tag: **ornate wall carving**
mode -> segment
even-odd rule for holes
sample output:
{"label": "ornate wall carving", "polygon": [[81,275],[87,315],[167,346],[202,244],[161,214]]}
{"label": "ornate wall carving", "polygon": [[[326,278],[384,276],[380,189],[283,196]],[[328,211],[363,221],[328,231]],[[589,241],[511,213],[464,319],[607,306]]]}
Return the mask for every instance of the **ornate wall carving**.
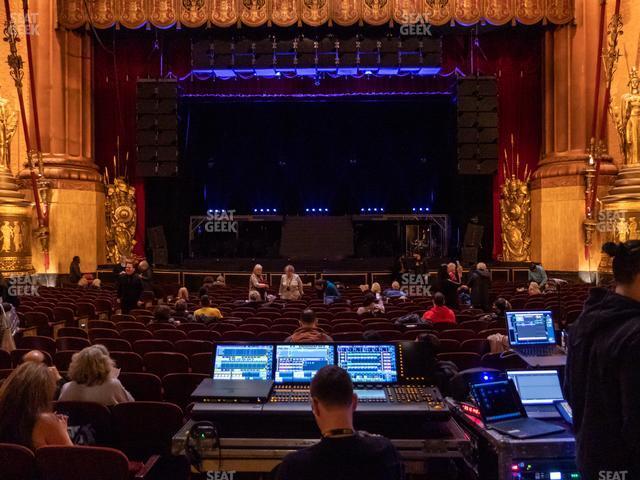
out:
{"label": "ornate wall carving", "polygon": [[85,10],[83,2],[78,0],[58,0],[59,18],[60,24],[67,29],[78,29],[91,20],[96,28],[109,28],[117,25],[131,29],[140,28],[148,24],[160,28],[168,28],[179,24],[185,27],[197,28],[208,23],[218,27],[229,27],[237,24],[238,20],[248,26],[257,27],[269,22],[279,26],[291,26],[300,21],[311,26],[320,26],[330,21],[343,27],[362,22],[371,25],[382,25],[392,20],[402,23],[428,22],[434,25],[443,25],[453,22],[463,25],[472,25],[483,21],[497,26],[513,21],[528,25],[544,21],[556,24],[566,24],[574,18],[574,0],[145,0],[93,0],[86,3],[89,13]]}

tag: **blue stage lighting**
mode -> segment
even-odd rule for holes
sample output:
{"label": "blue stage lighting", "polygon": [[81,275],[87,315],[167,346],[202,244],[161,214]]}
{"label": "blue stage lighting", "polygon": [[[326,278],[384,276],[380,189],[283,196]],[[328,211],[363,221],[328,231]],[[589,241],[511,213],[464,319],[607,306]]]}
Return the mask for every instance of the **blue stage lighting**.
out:
{"label": "blue stage lighting", "polygon": [[312,212],[315,212],[317,210],[314,208],[312,208]]}
{"label": "blue stage lighting", "polygon": [[380,211],[383,212],[384,212],[384,208],[380,208]]}
{"label": "blue stage lighting", "polygon": [[329,211],[328,208],[325,208],[324,211],[327,212]]}
{"label": "blue stage lighting", "polygon": [[411,209],[413,210],[411,211],[416,212],[416,208],[415,207]]}
{"label": "blue stage lighting", "polygon": [[305,211],[306,212],[308,213],[309,212],[309,208],[306,208]]}
{"label": "blue stage lighting", "polygon": [[429,206],[428,208],[427,206],[426,211],[429,212],[430,210]]}
{"label": "blue stage lighting", "polygon": [[275,213],[277,213],[277,209],[274,208],[273,211]]}

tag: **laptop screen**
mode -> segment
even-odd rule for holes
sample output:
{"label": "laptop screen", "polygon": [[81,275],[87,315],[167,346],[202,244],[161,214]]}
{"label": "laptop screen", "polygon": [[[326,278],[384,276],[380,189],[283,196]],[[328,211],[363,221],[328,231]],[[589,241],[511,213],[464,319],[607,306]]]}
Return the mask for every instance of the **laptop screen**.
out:
{"label": "laptop screen", "polygon": [[531,371],[507,371],[507,375],[509,379],[513,380],[514,384],[520,395],[521,400],[524,405],[545,404],[553,404],[555,401],[563,399],[562,391],[559,380],[558,374],[556,370],[533,370]]}
{"label": "laptop screen", "polygon": [[556,343],[554,327],[551,311],[520,311],[516,312],[506,312],[509,341],[512,346],[533,345],[551,345]]}
{"label": "laptop screen", "polygon": [[524,417],[522,410],[522,405],[518,397],[518,394],[510,380],[492,382],[480,384],[476,384],[472,386],[472,392],[485,422],[491,422]]}
{"label": "laptop screen", "polygon": [[276,345],[276,360],[275,383],[310,383],[312,379],[318,370],[325,366],[334,364],[334,350],[333,345],[293,344]]}
{"label": "laptop screen", "polygon": [[227,344],[223,345],[219,344],[216,348],[214,363],[214,380],[272,380],[273,358],[274,345]]}
{"label": "laptop screen", "polygon": [[354,383],[389,383],[396,382],[398,378],[397,374],[396,355],[396,345],[392,344],[348,344],[348,345],[337,345],[337,361],[339,366],[347,371]]}

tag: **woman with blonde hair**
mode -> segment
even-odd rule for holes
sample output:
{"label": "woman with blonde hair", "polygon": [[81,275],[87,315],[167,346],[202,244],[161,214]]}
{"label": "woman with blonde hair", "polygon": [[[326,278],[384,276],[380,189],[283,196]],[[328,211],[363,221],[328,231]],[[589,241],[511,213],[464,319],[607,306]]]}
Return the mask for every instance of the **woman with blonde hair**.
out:
{"label": "woman with blonde hair", "polygon": [[34,450],[40,447],[49,445],[66,446],[71,446],[72,442],[67,431],[67,417],[53,413],[52,404],[56,387],[56,381],[50,370],[45,364],[32,362],[24,362],[13,371],[3,384],[0,390],[0,443],[9,443],[18,444]]}
{"label": "woman with blonde hair", "polygon": [[261,264],[256,264],[253,269],[250,277],[249,286],[249,295],[253,291],[257,291],[263,301],[266,301],[267,290],[269,286],[266,281],[263,275],[263,268]]}
{"label": "woman with blonde hair", "polygon": [[189,301],[189,293],[187,288],[185,287],[180,287],[178,291],[176,301],[179,300],[183,300],[188,303]]}
{"label": "woman with blonde hair", "polygon": [[65,384],[61,391],[59,401],[84,401],[95,402],[107,406],[133,401],[134,399],[117,378],[120,370],[115,368],[115,363],[111,358],[106,347],[98,344],[87,347],[73,355],[68,372],[68,376],[71,381]]}
{"label": "woman with blonde hair", "polygon": [[295,268],[291,265],[287,265],[284,270],[284,273],[281,278],[279,293],[280,298],[284,300],[297,300],[301,298],[304,293],[303,290],[303,284],[301,279],[298,274],[295,273]]}

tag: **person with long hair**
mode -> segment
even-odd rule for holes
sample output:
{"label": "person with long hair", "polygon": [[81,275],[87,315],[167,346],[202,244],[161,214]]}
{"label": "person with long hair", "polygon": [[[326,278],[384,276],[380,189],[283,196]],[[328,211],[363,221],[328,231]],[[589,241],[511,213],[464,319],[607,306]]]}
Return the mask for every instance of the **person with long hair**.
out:
{"label": "person with long hair", "polygon": [[56,387],[56,381],[50,370],[45,364],[33,362],[24,362],[13,371],[3,384],[0,390],[0,442],[18,444],[34,450],[40,447],[49,445],[70,446],[72,442],[67,431],[67,417],[60,415],[56,415],[52,410],[52,403]]}
{"label": "person with long hair", "polygon": [[256,264],[253,269],[250,277],[249,288],[249,293],[252,291],[256,291],[259,293],[262,300],[266,301],[267,290],[269,286],[266,281],[265,277],[263,275],[263,268],[261,264]]}
{"label": "person with long hair", "polygon": [[608,477],[613,478],[613,471],[618,478],[640,479],[640,377],[637,372],[640,361],[640,241],[635,240],[620,244],[606,243],[602,249],[613,258],[612,267],[615,284],[614,289],[592,288],[583,310],[568,332],[568,354],[565,373],[564,395],[573,412],[573,428],[576,439],[576,457],[578,468],[584,479],[604,478],[601,472],[608,472]]}

